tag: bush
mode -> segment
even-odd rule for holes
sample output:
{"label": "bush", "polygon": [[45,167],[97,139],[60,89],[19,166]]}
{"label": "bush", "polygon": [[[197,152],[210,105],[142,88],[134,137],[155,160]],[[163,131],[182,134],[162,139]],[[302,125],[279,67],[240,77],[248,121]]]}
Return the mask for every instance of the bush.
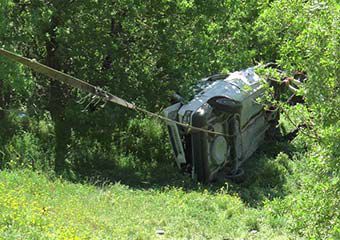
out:
{"label": "bush", "polygon": [[44,149],[42,142],[32,133],[23,131],[19,131],[16,135],[14,135],[8,143],[2,147],[2,157],[1,162],[2,168],[7,167],[11,169],[20,168],[27,168],[43,170],[47,170],[51,167],[52,153],[52,149],[48,148]]}
{"label": "bush", "polygon": [[291,231],[296,232],[303,236],[313,239],[335,239],[339,236],[340,222],[339,224],[340,215],[339,206],[340,193],[339,189],[340,183],[339,172],[339,168],[334,165],[335,161],[339,164],[339,158],[334,161],[330,149],[325,148],[317,143],[311,150],[295,159],[290,165],[292,173],[287,179],[284,187],[289,191],[289,195],[282,199],[277,198],[273,202],[268,201],[264,204],[270,213],[272,223],[276,219],[285,218],[284,222]]}
{"label": "bush", "polygon": [[169,154],[171,153],[165,125],[153,119],[144,118],[142,119],[137,119],[137,118],[129,121],[127,129],[122,136],[121,149],[125,149],[125,154],[130,154],[138,158],[141,162],[150,163],[154,161],[160,163],[169,160],[171,155]]}

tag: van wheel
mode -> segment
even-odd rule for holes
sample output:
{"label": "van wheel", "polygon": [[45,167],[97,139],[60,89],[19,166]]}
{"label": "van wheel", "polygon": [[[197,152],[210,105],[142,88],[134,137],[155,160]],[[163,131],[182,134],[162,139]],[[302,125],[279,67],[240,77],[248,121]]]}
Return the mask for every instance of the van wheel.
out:
{"label": "van wheel", "polygon": [[207,102],[215,109],[221,111],[233,113],[238,113],[241,111],[242,105],[242,104],[231,99],[224,97],[215,97],[211,99]]}

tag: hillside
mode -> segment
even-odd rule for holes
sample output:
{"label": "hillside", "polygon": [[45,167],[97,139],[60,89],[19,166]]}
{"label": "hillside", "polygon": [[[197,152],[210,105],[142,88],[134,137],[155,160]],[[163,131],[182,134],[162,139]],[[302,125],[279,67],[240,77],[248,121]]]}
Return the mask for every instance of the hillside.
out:
{"label": "hillside", "polygon": [[[336,0],[200,0],[90,0],[86,1],[34,0],[0,0],[0,239],[300,239],[340,239],[340,3]],[[177,139],[170,139],[167,124],[169,120],[159,116],[175,102],[181,113],[172,112],[169,117],[182,123],[172,127]],[[208,98],[203,94],[218,81],[226,81],[229,75],[236,84],[219,85]],[[238,76],[232,72],[252,68],[259,77],[244,71]],[[175,167],[174,154],[183,152],[177,160],[184,173]],[[210,183],[215,170],[226,171]],[[257,146],[256,152],[243,164],[239,166]],[[234,181],[224,176],[235,173]],[[179,146],[172,152],[171,141]],[[196,103],[186,107],[194,98]]]}
{"label": "hillside", "polygon": [[[225,188],[213,192],[203,188],[189,191],[174,187],[167,187],[160,189],[134,189],[122,184],[116,184],[97,187],[87,184],[74,184],[60,179],[50,180],[43,175],[27,171],[0,172],[0,239],[140,239],[291,239],[282,230],[271,227],[268,223],[265,210],[246,207],[239,197],[235,195],[229,195]],[[164,230],[164,235],[157,234],[160,230]]]}

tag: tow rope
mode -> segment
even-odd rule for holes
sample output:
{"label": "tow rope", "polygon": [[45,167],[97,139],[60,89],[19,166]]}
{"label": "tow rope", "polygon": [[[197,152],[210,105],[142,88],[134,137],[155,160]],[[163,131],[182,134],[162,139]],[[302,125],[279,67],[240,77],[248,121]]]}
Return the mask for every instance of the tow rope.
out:
{"label": "tow rope", "polygon": [[220,135],[230,137],[229,135],[219,132],[209,130],[192,126],[192,125],[179,122],[168,118],[159,114],[155,113],[149,111],[112,94],[110,92],[106,91],[99,87],[90,84],[82,80],[75,77],[52,68],[38,62],[36,60],[27,58],[6,50],[1,48],[0,49],[0,56],[2,56],[13,61],[18,62],[30,68],[35,71],[53,79],[64,83],[78,89],[91,94],[98,97],[104,101],[113,103],[135,111],[141,112],[151,117],[159,119],[164,121],[167,123],[173,123],[180,126],[192,131],[192,130],[216,135]]}

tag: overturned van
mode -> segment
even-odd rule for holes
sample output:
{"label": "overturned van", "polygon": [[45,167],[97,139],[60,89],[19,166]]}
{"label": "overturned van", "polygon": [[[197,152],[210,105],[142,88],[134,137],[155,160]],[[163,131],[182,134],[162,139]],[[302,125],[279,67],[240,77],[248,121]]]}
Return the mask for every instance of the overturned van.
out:
{"label": "overturned van", "polygon": [[175,155],[176,162],[179,168],[192,174],[193,179],[203,182],[208,182],[216,178],[218,172],[223,172],[231,176],[236,176],[242,174],[240,166],[246,160],[253,154],[263,141],[267,132],[277,125],[278,115],[277,110],[265,111],[262,105],[257,102],[257,99],[263,95],[264,91],[262,86],[261,79],[255,72],[254,68],[249,68],[244,70],[232,73],[228,75],[215,75],[204,79],[197,85],[199,90],[192,100],[186,104],[179,102],[165,109],[164,113],[166,117],[179,122],[190,125],[194,127],[204,129],[203,131],[194,130],[168,121],[170,139]]}

